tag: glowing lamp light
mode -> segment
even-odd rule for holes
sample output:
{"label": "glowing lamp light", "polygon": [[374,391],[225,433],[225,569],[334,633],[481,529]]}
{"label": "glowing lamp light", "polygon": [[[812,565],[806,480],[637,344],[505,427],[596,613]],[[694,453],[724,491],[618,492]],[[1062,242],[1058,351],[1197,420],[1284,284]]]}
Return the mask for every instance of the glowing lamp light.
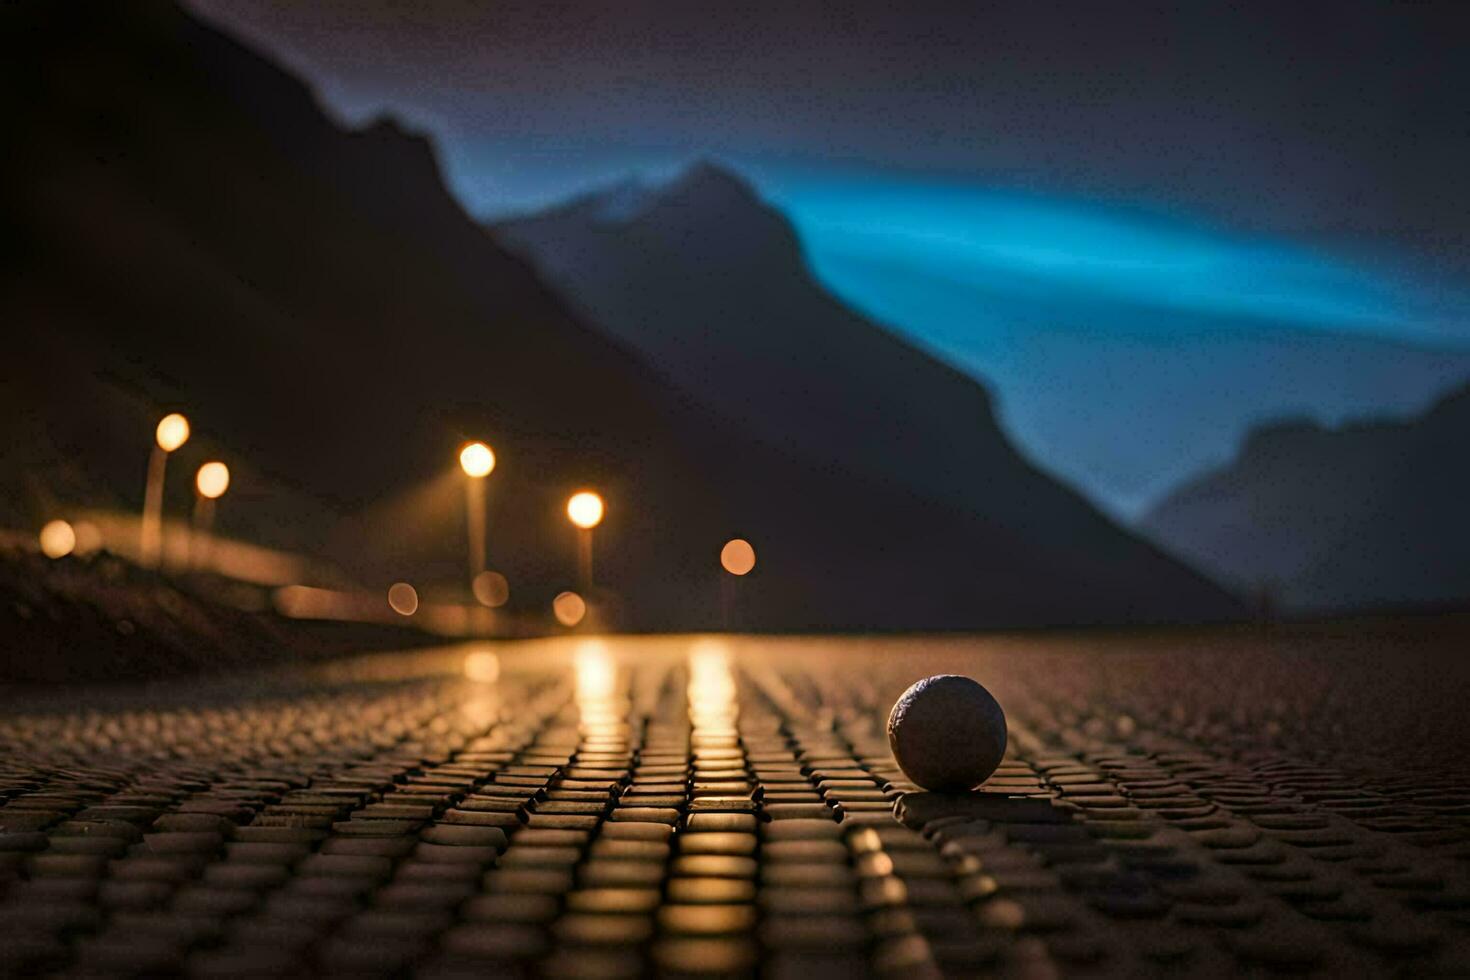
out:
{"label": "glowing lamp light", "polygon": [[484,606],[494,608],[504,605],[509,600],[509,585],[507,579],[498,572],[487,570],[477,574],[472,581],[472,590],[476,599]]}
{"label": "glowing lamp light", "polygon": [[218,498],[224,494],[228,488],[230,481],[230,471],[224,462],[212,461],[202,465],[196,473],[196,487],[198,492],[202,497],[213,500]]}
{"label": "glowing lamp light", "polygon": [[493,452],[484,442],[471,442],[462,448],[459,458],[460,464],[464,472],[472,478],[482,478],[488,476],[495,466],[495,457]]}
{"label": "glowing lamp light", "polygon": [[418,594],[412,585],[405,582],[396,582],[388,589],[388,602],[393,611],[405,617],[411,616],[418,610],[419,604]]}
{"label": "glowing lamp light", "polygon": [[553,601],[553,613],[560,624],[567,627],[574,627],[582,621],[586,614],[586,604],[582,597],[575,592],[565,591],[558,594]]}
{"label": "glowing lamp light", "polygon": [[577,527],[584,529],[592,529],[602,522],[604,514],[604,503],[599,495],[590,491],[582,491],[573,495],[568,501],[566,510],[569,518]]}
{"label": "glowing lamp light", "polygon": [[52,559],[59,559],[72,553],[77,543],[76,533],[71,524],[63,520],[53,520],[44,526],[39,535],[39,543],[43,554]]}
{"label": "glowing lamp light", "polygon": [[190,436],[190,427],[186,417],[178,413],[172,413],[167,415],[158,423],[155,434],[158,447],[166,453],[170,453],[176,450],[186,443]]}
{"label": "glowing lamp light", "polygon": [[736,576],[743,576],[749,573],[755,567],[756,561],[755,551],[750,543],[743,539],[737,538],[731,540],[724,545],[720,554],[720,561],[723,568],[729,573]]}

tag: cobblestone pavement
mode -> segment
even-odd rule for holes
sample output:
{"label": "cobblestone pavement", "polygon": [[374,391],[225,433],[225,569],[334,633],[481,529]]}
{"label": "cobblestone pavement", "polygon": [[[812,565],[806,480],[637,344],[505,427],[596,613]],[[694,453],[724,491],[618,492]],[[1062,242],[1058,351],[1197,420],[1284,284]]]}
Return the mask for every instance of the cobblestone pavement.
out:
{"label": "cobblestone pavement", "polygon": [[[1220,975],[1281,970],[1356,975],[1470,974],[1470,772],[1463,749],[1468,670],[1462,650],[1388,634],[1263,637],[1241,630],[1205,635],[916,639],[578,638],[367,659],[324,671],[157,687],[0,695],[0,971],[96,974],[528,974],[583,977],[756,972],[766,976],[957,975]],[[943,670],[968,673],[990,686],[1010,714],[1010,755],[983,791],[958,798],[918,793],[895,766],[883,730],[888,706],[913,679]]]}

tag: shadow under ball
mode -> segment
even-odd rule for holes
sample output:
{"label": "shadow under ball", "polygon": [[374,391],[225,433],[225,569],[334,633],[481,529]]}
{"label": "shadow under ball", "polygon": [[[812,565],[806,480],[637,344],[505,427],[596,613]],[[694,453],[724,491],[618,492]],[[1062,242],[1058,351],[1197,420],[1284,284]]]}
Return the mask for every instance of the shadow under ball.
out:
{"label": "shadow under ball", "polygon": [[1000,705],[984,686],[968,677],[957,675],[938,675],[915,682],[895,703],[888,721],[889,743],[900,767],[913,782],[933,792],[963,793],[982,783],[993,773],[1003,759],[1007,741],[1006,717]]}

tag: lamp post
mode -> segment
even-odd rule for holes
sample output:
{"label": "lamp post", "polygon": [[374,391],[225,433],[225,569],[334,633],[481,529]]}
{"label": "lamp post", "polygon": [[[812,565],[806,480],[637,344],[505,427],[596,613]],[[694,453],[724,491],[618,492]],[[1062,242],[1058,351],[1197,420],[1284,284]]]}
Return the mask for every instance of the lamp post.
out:
{"label": "lamp post", "polygon": [[475,579],[485,568],[486,505],[484,487],[484,480],[494,469],[496,460],[493,452],[487,444],[477,441],[466,444],[461,450],[459,457],[460,466],[466,475],[466,503],[469,577],[473,593]]}
{"label": "lamp post", "polygon": [[190,567],[197,567],[212,550],[212,531],[214,522],[216,502],[228,489],[230,482],[230,472],[225,463],[218,461],[211,461],[202,464],[196,473],[195,485],[196,495],[190,539],[189,560]]}
{"label": "lamp post", "polygon": [[749,541],[736,537],[725,544],[720,553],[720,564],[728,576],[722,579],[721,595],[722,619],[724,628],[728,630],[732,626],[733,612],[736,603],[738,580],[754,569],[756,561],[755,551]]}
{"label": "lamp post", "polygon": [[593,529],[602,522],[605,510],[602,498],[594,491],[584,490],[574,494],[569,498],[566,509],[569,519],[578,529],[578,557],[579,577],[584,594],[590,597],[593,585]]}
{"label": "lamp post", "polygon": [[168,456],[186,443],[190,435],[190,427],[187,419],[180,413],[171,413],[160,419],[155,432],[155,444],[150,456],[141,525],[139,563],[146,568],[157,568],[162,550],[162,514],[164,483]]}

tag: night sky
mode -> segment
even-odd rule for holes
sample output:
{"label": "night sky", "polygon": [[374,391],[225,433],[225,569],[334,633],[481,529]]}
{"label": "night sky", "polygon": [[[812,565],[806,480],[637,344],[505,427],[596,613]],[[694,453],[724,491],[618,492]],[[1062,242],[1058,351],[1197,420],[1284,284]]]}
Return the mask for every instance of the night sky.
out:
{"label": "night sky", "polygon": [[1330,422],[1367,414],[1414,412],[1470,369],[1470,68],[1461,44],[1470,19],[1463,4],[950,4],[803,4],[352,2],[300,4],[285,0],[193,0],[191,6],[310,79],[327,109],[353,125],[387,112],[436,138],[449,182],[470,212],[487,217],[533,209],[633,173],[657,181],[698,157],[713,157],[740,171],[795,222],[816,272],[840,296],[991,383],[1006,423],[1031,455],[1127,518],[1188,474],[1227,458],[1250,423],[1298,412]]}

